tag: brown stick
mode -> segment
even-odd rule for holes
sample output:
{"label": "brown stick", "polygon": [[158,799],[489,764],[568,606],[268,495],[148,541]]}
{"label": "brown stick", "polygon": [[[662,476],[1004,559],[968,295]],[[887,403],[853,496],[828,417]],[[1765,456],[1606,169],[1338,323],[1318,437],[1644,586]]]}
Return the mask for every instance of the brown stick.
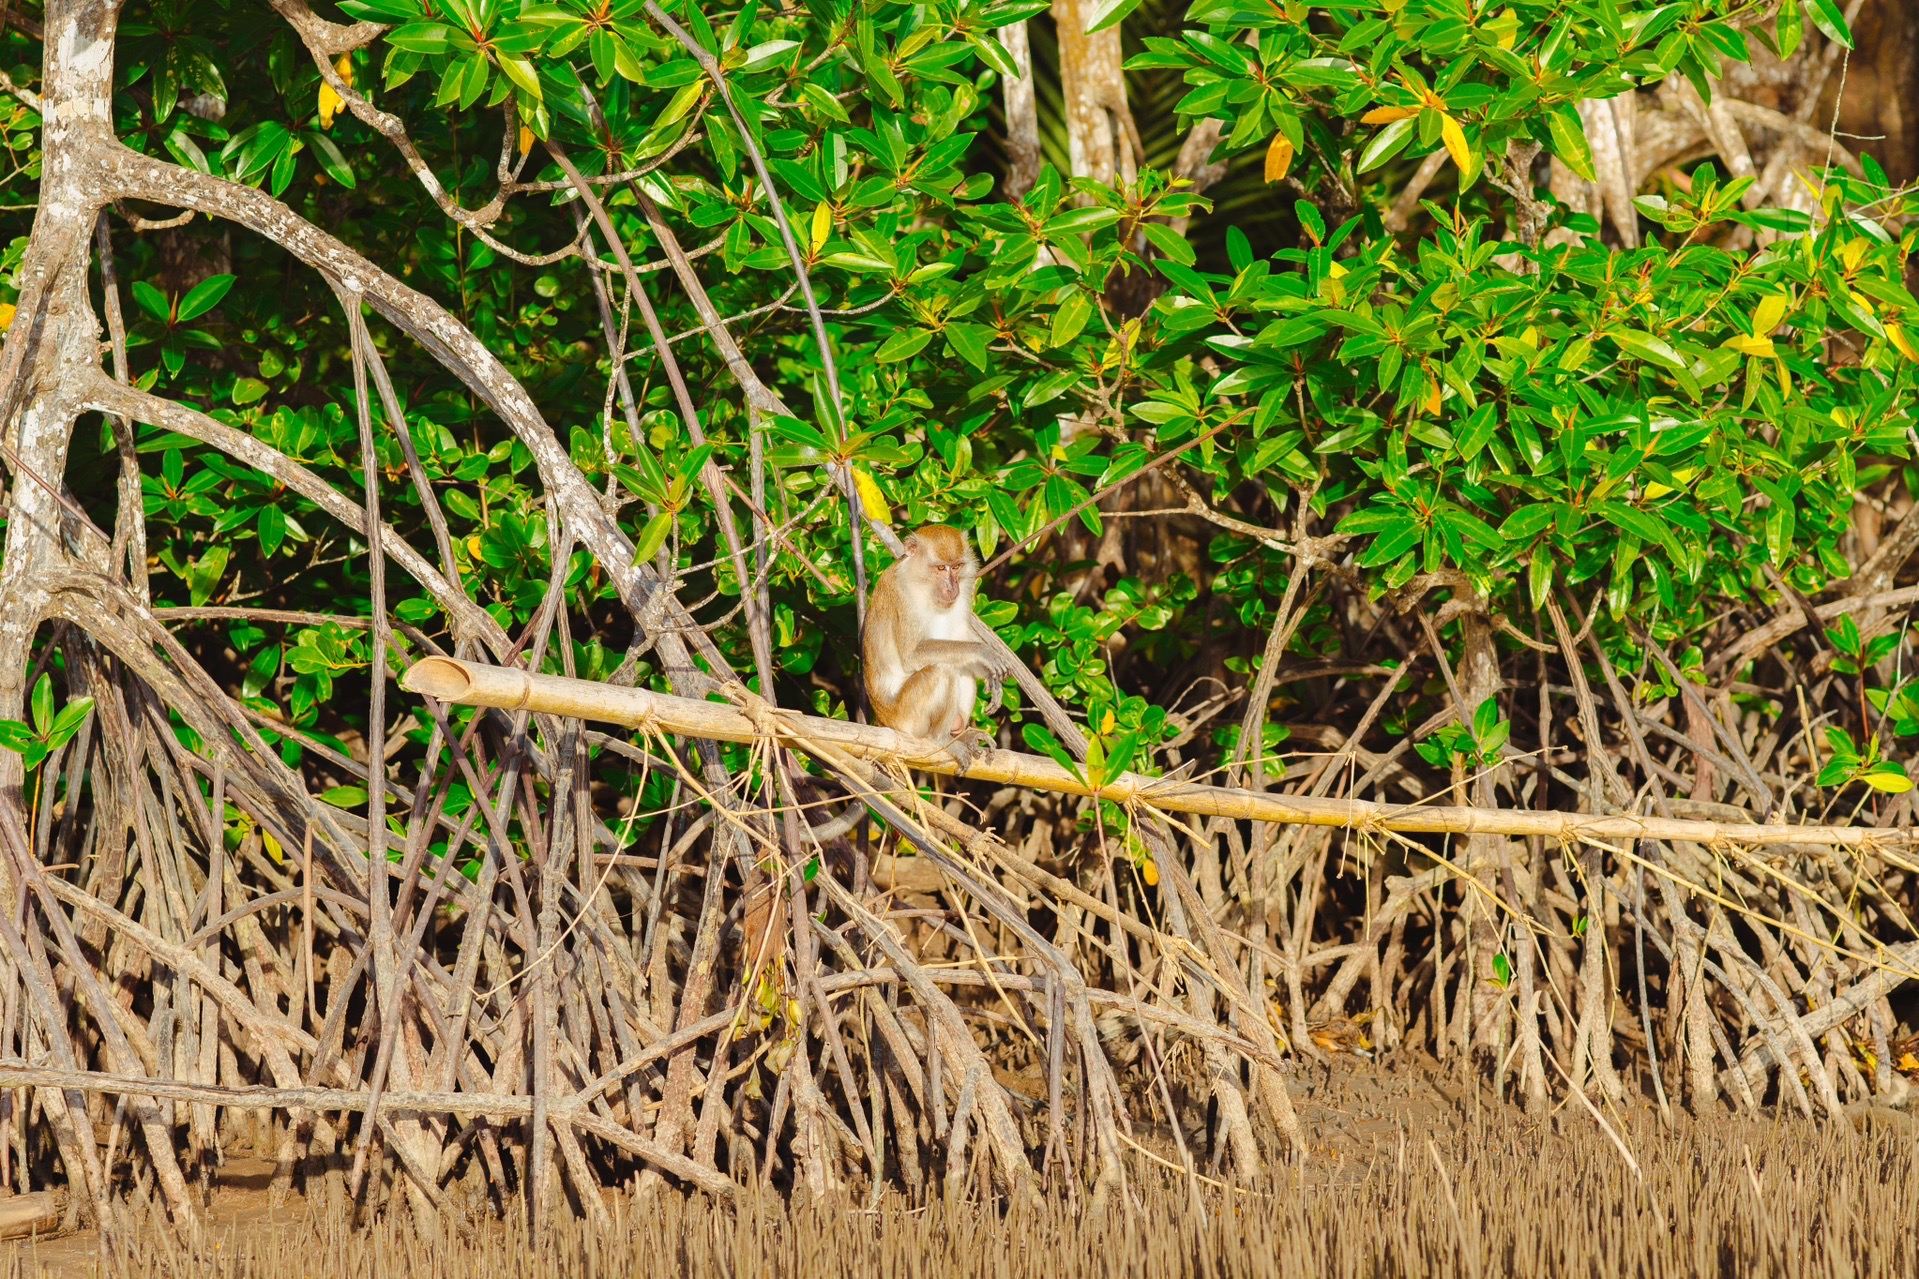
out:
{"label": "brown stick", "polygon": [[771,711],[766,732],[739,708],[663,694],[430,656],[410,667],[400,680],[403,689],[455,704],[529,709],[711,740],[748,743],[769,735],[774,721],[861,759],[894,761],[926,771],[1179,812],[1291,824],[1420,833],[1454,833],[1542,837],[1570,842],[1650,839],[1771,846],[1794,844],[1868,849],[1912,848],[1913,833],[1866,827],[1767,825],[1547,811],[1411,805],[1264,794],[1193,783],[1169,783],[1128,772],[1100,784],[1047,758],[1003,750],[983,751],[963,773],[943,747],[879,727]]}

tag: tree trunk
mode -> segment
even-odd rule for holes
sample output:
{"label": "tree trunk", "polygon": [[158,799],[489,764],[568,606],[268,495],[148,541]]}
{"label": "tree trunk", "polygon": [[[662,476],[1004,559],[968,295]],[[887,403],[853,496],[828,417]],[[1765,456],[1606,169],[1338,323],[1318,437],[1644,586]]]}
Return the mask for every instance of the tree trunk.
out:
{"label": "tree trunk", "polygon": [[1120,33],[1116,25],[1091,36],[1085,32],[1096,5],[1091,0],[1055,0],[1051,11],[1056,23],[1072,175],[1110,184],[1132,182],[1138,163],[1124,83]]}
{"label": "tree trunk", "polygon": [[1027,22],[1023,20],[999,30],[999,37],[1020,69],[1020,76],[1005,78],[1002,83],[1002,94],[1007,133],[1006,143],[1007,165],[1005,197],[1017,201],[1030,190],[1038,177],[1042,162],[1038,126],[1036,90]]}

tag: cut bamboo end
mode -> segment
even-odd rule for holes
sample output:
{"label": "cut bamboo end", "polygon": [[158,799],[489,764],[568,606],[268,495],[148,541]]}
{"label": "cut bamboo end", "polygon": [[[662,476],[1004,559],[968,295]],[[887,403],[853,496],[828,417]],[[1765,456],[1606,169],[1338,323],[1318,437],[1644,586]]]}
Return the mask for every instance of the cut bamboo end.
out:
{"label": "cut bamboo end", "polygon": [[398,682],[404,690],[448,702],[463,702],[475,685],[468,664],[444,657],[430,656],[415,663],[403,673]]}
{"label": "cut bamboo end", "polygon": [[41,1191],[33,1193],[0,1198],[0,1241],[53,1233],[59,1225],[65,1204],[65,1191]]}

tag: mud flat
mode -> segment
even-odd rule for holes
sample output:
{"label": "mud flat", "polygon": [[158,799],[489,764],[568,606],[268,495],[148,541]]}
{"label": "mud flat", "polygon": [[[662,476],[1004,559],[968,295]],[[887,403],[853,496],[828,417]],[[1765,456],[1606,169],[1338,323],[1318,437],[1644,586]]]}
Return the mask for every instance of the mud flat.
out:
{"label": "mud flat", "polygon": [[[270,1163],[234,1154],[212,1184],[204,1236],[182,1242],[147,1208],[133,1254],[103,1259],[92,1231],[0,1244],[0,1279],[208,1274],[259,1279],[453,1275],[468,1279],[558,1279],[576,1276],[992,1276],[1088,1279],[1205,1275],[1324,1279],[1340,1276],[1800,1276],[1919,1276],[1919,1120],[1908,1110],[1858,1109],[1842,1124],[1790,1118],[1676,1118],[1668,1129],[1650,1106],[1601,1110],[1604,1127],[1574,1099],[1535,1119],[1436,1069],[1304,1066],[1296,1077],[1315,1157],[1309,1166],[1252,1188],[1185,1180],[1144,1155],[1133,1168],[1132,1203],[1093,1207],[1058,1190],[1031,1204],[984,1202],[957,1194],[925,1205],[856,1193],[812,1203],[770,1192],[731,1208],[676,1193],[608,1196],[616,1231],[598,1238],[575,1216],[535,1239],[517,1208],[504,1219],[476,1193],[463,1220],[436,1240],[415,1229],[396,1194],[392,1211],[353,1222],[343,1197],[323,1179],[307,1195],[275,1208],[267,1201]],[[1141,1146],[1176,1163],[1172,1133],[1140,1133]]]}

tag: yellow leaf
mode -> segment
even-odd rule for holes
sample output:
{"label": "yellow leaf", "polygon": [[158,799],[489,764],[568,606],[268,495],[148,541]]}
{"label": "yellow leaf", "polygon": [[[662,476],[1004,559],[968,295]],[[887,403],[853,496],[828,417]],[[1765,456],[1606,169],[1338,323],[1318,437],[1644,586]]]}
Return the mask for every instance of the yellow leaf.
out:
{"label": "yellow leaf", "polygon": [[1905,1052],[1896,1063],[1898,1069],[1905,1073],[1919,1073],[1919,1057],[1911,1052]]}
{"label": "yellow leaf", "polygon": [[1781,294],[1772,294],[1760,299],[1753,314],[1752,331],[1755,336],[1763,337],[1771,334],[1778,326],[1783,319],[1789,306],[1788,296]]}
{"label": "yellow leaf", "polygon": [[[1895,345],[1908,359],[1919,361],[1919,352],[1900,324],[1885,324],[1885,329],[1888,336]],[[0,323],[0,329],[11,322],[11,307],[0,307],[0,316],[4,316],[4,323]]]}
{"label": "yellow leaf", "polygon": [[0,333],[9,330],[17,314],[17,307],[11,303],[0,303]]}
{"label": "yellow leaf", "polygon": [[1283,132],[1275,134],[1267,150],[1264,163],[1264,182],[1269,183],[1278,182],[1284,178],[1290,169],[1295,153],[1293,145]]}
{"label": "yellow leaf", "polygon": [[470,536],[466,542],[466,547],[471,557],[477,560],[481,558],[482,550],[481,542],[478,535]]}
{"label": "yellow leaf", "polygon": [[855,484],[864,512],[868,518],[882,523],[891,524],[890,508],[881,490],[874,479],[864,471],[855,468],[853,472]]}
{"label": "yellow leaf", "polygon": [[1368,125],[1390,123],[1410,118],[1418,114],[1420,107],[1378,107],[1361,116],[1361,122]]}
{"label": "yellow leaf", "polygon": [[1441,114],[1441,133],[1444,144],[1461,174],[1473,174],[1474,159],[1461,126],[1450,114]]}
{"label": "yellow leaf", "polygon": [[1114,730],[1116,723],[1115,716],[1109,708],[1103,717],[1099,731],[1102,735],[1111,734]]}
{"label": "yellow leaf", "polygon": [[263,829],[261,833],[265,850],[276,864],[284,864],[285,856],[283,847],[271,832]]}
{"label": "yellow leaf", "polygon": [[1426,412],[1436,415],[1440,412],[1442,405],[1442,394],[1440,384],[1436,379],[1430,382],[1430,392],[1423,406]]}
{"label": "yellow leaf", "polygon": [[1511,8],[1507,8],[1491,21],[1485,24],[1487,30],[1495,34],[1498,46],[1503,49],[1511,50],[1514,44],[1519,24],[1517,16]]}
{"label": "yellow leaf", "polygon": [[1840,258],[1847,271],[1853,271],[1857,269],[1869,247],[1868,242],[1863,238],[1857,238],[1846,243],[1840,250]]}
{"label": "yellow leaf", "polygon": [[1760,335],[1754,336],[1736,335],[1724,342],[1724,346],[1745,355],[1763,358],[1773,358],[1776,354],[1774,345],[1770,338]]}
{"label": "yellow leaf", "polygon": [[523,156],[529,154],[536,137],[531,129],[523,125],[519,129],[517,142],[519,154]]}
{"label": "yellow leaf", "polygon": [[323,80],[319,87],[317,107],[320,122],[322,129],[329,129],[337,112],[345,105],[344,101],[328,82]]}
{"label": "yellow leaf", "polygon": [[1791,379],[1789,371],[1783,359],[1775,359],[1776,369],[1782,395],[1791,395]]}
{"label": "yellow leaf", "polygon": [[1913,789],[1914,784],[1912,780],[1902,774],[1886,772],[1873,772],[1862,775],[1861,779],[1872,789],[1893,794],[1898,794]]}
{"label": "yellow leaf", "polygon": [[826,243],[832,229],[833,215],[830,204],[822,201],[814,211],[811,224],[810,241],[813,252],[818,253]]}
{"label": "yellow leaf", "polygon": [[353,73],[351,53],[343,54],[336,60],[334,67],[346,85],[353,86]]}
{"label": "yellow leaf", "polygon": [[1156,887],[1159,882],[1159,874],[1155,861],[1148,860],[1143,865],[1141,873],[1145,883],[1150,887]]}

